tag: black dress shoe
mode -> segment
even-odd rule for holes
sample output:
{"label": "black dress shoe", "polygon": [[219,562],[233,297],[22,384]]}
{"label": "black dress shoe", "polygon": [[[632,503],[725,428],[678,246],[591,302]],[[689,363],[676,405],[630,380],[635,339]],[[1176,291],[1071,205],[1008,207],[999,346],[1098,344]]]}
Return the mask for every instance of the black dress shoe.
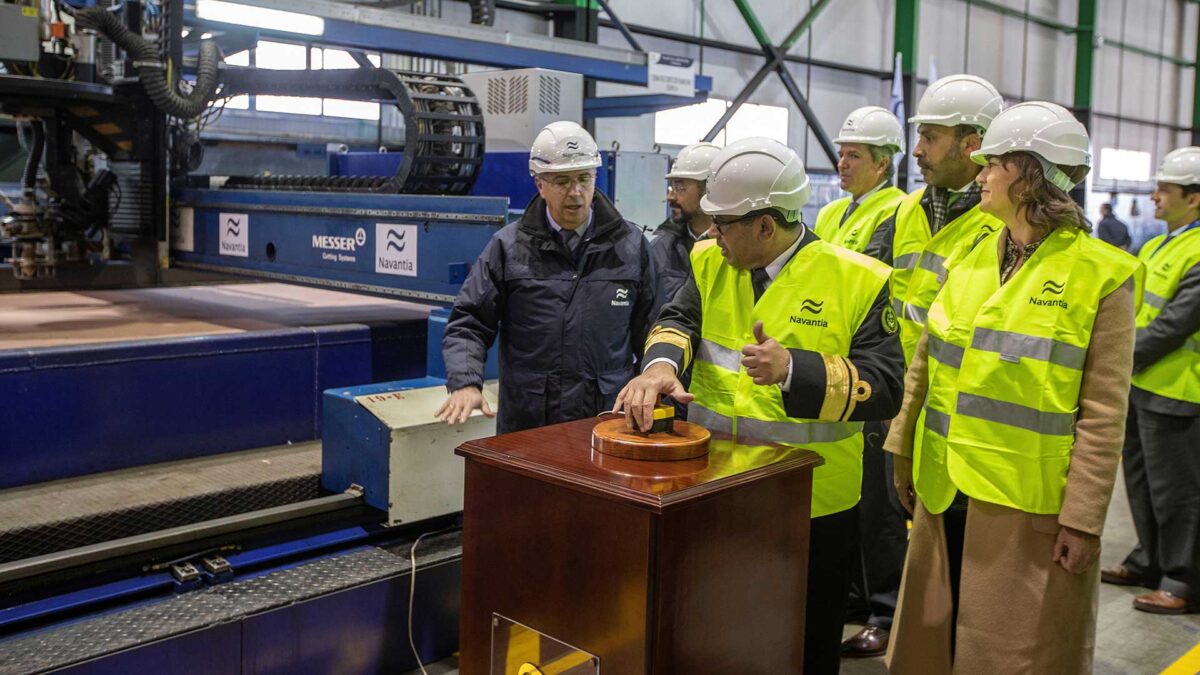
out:
{"label": "black dress shoe", "polygon": [[857,633],[843,642],[841,649],[843,656],[856,658],[880,656],[886,653],[889,640],[889,630],[869,625],[864,627]]}

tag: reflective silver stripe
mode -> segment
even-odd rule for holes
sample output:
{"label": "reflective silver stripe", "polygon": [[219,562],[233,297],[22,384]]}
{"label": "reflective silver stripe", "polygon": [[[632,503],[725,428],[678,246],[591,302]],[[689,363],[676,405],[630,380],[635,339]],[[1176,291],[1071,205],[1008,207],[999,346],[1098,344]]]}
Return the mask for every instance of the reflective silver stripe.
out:
{"label": "reflective silver stripe", "polygon": [[1030,407],[970,394],[960,393],[957,400],[957,413],[963,415],[1020,428],[1047,435],[1072,435],[1074,431],[1075,415],[1071,413],[1060,413],[1046,412]]}
{"label": "reflective silver stripe", "polygon": [[925,411],[925,420],[924,424],[926,428],[935,432],[943,437],[948,437],[950,422],[950,417],[948,414],[926,406]]}
{"label": "reflective silver stripe", "polygon": [[739,418],[737,434],[739,438],[744,437],[753,438],[765,441],[801,445],[809,443],[836,442],[850,437],[862,431],[862,423],[854,422],[819,422],[797,423],[789,421],[767,421],[749,418]]}
{"label": "reflective silver stripe", "polygon": [[711,431],[717,431],[732,434],[732,422],[731,418],[717,413],[697,403],[693,402],[688,405],[688,420],[693,423],[697,424]]}
{"label": "reflective silver stripe", "polygon": [[893,297],[891,301],[892,305],[892,308],[896,316],[902,318],[904,317],[904,303],[900,300]]}
{"label": "reflective silver stripe", "polygon": [[702,339],[698,348],[697,358],[735,373],[740,372],[742,356],[740,352],[727,348],[709,340]]}
{"label": "reflective silver stripe", "polygon": [[931,334],[928,343],[928,355],[941,363],[956,368],[960,368],[965,350],[962,347],[946,342]]}
{"label": "reflective silver stripe", "polygon": [[1144,291],[1144,302],[1152,307],[1158,309],[1162,309],[1166,304],[1168,299],[1158,295],[1151,293],[1148,291]]}
{"label": "reflective silver stripe", "polygon": [[976,328],[973,337],[971,347],[979,350],[999,353],[1001,360],[1017,363],[1022,358],[1029,358],[1048,362],[1077,370],[1082,370],[1086,357],[1086,349],[1057,340],[983,328]]}
{"label": "reflective silver stripe", "polygon": [[898,269],[912,269],[920,258],[921,254],[919,253],[909,253],[894,258],[893,263],[893,268]]}
{"label": "reflective silver stripe", "polygon": [[921,268],[934,273],[941,277],[946,271],[944,266],[945,258],[927,251],[921,255],[918,265]]}
{"label": "reflective silver stripe", "polygon": [[903,316],[907,319],[918,323],[925,324],[927,320],[928,310],[909,303],[905,303]]}

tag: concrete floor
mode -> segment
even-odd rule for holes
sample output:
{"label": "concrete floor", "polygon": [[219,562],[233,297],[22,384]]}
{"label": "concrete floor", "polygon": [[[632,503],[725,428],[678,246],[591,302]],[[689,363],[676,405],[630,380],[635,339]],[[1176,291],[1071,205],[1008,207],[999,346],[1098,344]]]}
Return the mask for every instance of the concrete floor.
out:
{"label": "concrete floor", "polygon": [[[1101,584],[1095,667],[1096,675],[1149,675],[1162,672],[1195,647],[1200,646],[1200,614],[1177,616],[1159,616],[1136,611],[1132,607],[1132,598],[1144,590]],[[1118,479],[1103,539],[1101,564],[1107,565],[1120,562],[1136,541],[1122,480]],[[844,659],[841,671],[844,675],[879,675],[887,672],[882,657],[869,659]],[[457,662],[452,658],[426,667],[427,675],[458,675]],[[845,633],[847,637],[855,633],[859,626],[847,625]],[[1172,674],[1193,672],[1196,668],[1172,669]],[[413,671],[407,675],[420,675],[420,671]]]}

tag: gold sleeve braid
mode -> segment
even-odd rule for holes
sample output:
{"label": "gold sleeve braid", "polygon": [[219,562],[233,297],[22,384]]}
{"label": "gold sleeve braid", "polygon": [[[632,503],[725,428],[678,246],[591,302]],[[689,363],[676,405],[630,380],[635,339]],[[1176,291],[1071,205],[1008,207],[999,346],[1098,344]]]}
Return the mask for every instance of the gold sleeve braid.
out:
{"label": "gold sleeve braid", "polygon": [[649,350],[654,344],[667,344],[683,350],[683,363],[679,365],[681,372],[692,362],[692,347],[691,338],[686,334],[676,329],[662,326],[655,326],[652,330],[647,339],[643,353]]}
{"label": "gold sleeve braid", "polygon": [[871,388],[868,382],[858,379],[858,370],[851,360],[841,356],[821,353],[826,373],[826,388],[825,397],[819,413],[819,419],[830,421],[844,421],[848,419],[858,403],[870,399]]}

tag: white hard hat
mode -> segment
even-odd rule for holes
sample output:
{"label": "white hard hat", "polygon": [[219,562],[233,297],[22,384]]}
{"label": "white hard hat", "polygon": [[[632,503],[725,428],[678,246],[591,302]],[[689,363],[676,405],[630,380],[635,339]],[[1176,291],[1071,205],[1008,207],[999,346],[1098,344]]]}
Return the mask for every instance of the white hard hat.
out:
{"label": "white hard hat", "polygon": [[1033,154],[1041,160],[1047,179],[1065,191],[1069,191],[1077,184],[1056,166],[1091,166],[1091,156],[1087,131],[1071,112],[1056,103],[1036,101],[1018,104],[1005,110],[996,117],[984,135],[980,149],[973,151],[970,158],[978,164],[987,164],[987,157],[1022,151]]}
{"label": "white hard hat", "polygon": [[964,74],[958,74],[944,77],[930,84],[919,101],[915,115],[909,118],[909,123],[945,126],[970,125],[986,130],[1003,108],[1003,99],[994,86],[982,78]]}
{"label": "white hard hat", "polygon": [[772,207],[780,211],[791,222],[798,221],[801,207],[809,200],[811,188],[803,163],[794,151],[776,140],[760,137],[750,137],[731,143],[718,153],[711,164],[706,194],[701,198],[700,207],[707,215],[744,215],[752,211]]}
{"label": "white hard hat", "polygon": [[556,121],[543,128],[535,138],[531,148],[529,167],[531,174],[576,171],[595,168],[601,166],[601,159],[596,142],[590,134],[577,123],[568,121]]}
{"label": "white hard hat", "polygon": [[721,148],[715,144],[707,142],[701,142],[687,146],[680,150],[674,163],[665,177],[666,179],[681,178],[704,181],[709,177],[709,167],[714,157],[719,153]]}
{"label": "white hard hat", "polygon": [[1164,157],[1158,174],[1154,177],[1154,181],[1180,185],[1200,185],[1200,147],[1190,146],[1177,149],[1170,152]]}
{"label": "white hard hat", "polygon": [[904,153],[904,131],[898,119],[887,109],[877,106],[866,106],[854,110],[846,119],[835,142],[839,144],[850,143],[859,143],[873,146],[890,147],[897,153]]}

